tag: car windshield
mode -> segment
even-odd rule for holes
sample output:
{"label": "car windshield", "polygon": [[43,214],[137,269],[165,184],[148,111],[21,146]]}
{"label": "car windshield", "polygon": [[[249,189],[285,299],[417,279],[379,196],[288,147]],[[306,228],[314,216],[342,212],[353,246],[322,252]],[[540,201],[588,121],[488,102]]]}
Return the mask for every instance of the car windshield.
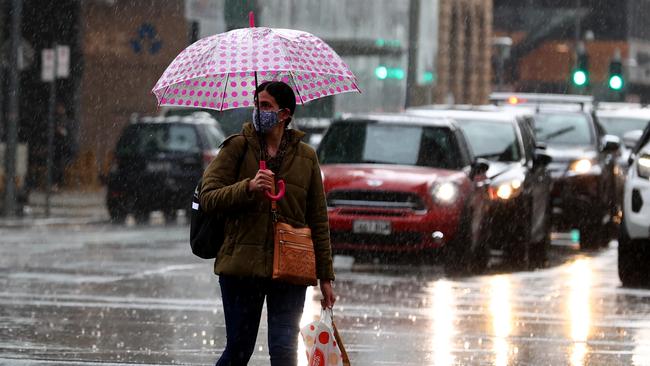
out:
{"label": "car windshield", "polygon": [[589,121],[585,115],[574,113],[542,113],[535,116],[535,132],[538,140],[551,144],[574,145],[589,145],[593,143],[592,130],[589,124]]}
{"label": "car windshield", "polygon": [[337,123],[332,125],[322,141],[319,150],[319,158],[323,164],[358,164],[367,163],[405,165],[431,167],[447,169],[458,169],[462,166],[459,152],[456,146],[452,133],[448,128],[411,125],[412,126],[369,123],[357,122],[359,123]]}
{"label": "car windshield", "polygon": [[200,150],[196,133],[193,126],[176,124],[135,124],[127,127],[117,145],[116,153],[120,155],[150,155],[161,152],[196,152]]}
{"label": "car windshield", "polygon": [[460,125],[469,142],[476,157],[480,157],[494,161],[512,162],[521,160],[521,154],[514,127],[508,123],[490,121],[472,120],[460,120]]}
{"label": "car windshield", "polygon": [[615,117],[598,117],[599,121],[609,135],[610,134],[615,135],[623,139],[623,135],[627,132],[635,130],[639,130],[643,131],[647,125],[650,120],[650,118],[645,119],[643,118]]}

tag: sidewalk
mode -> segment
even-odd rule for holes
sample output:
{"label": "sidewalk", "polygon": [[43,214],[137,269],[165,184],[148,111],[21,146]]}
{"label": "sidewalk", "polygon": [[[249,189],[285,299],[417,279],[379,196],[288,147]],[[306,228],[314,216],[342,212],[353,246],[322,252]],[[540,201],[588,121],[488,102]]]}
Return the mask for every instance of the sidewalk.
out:
{"label": "sidewalk", "polygon": [[108,213],[105,207],[105,188],[91,191],[72,191],[64,190],[52,194],[50,198],[50,213],[49,217],[45,217],[46,201],[46,196],[45,192],[39,191],[32,191],[29,197],[28,203],[25,207],[23,217],[5,218],[0,216],[0,228],[16,228],[38,226],[65,225],[79,225],[108,222],[109,218]]}

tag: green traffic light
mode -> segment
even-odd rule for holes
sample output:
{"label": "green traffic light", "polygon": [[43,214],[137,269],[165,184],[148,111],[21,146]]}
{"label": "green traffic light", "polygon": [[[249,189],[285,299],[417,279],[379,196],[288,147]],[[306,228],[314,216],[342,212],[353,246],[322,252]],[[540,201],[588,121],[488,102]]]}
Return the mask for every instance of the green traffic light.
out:
{"label": "green traffic light", "polygon": [[375,74],[377,78],[381,80],[385,80],[388,76],[388,69],[384,66],[380,66],[376,68],[375,69]]}
{"label": "green traffic light", "polygon": [[586,85],[588,81],[588,77],[587,73],[583,70],[575,70],[573,73],[572,77],[573,83],[577,86],[584,86]]}
{"label": "green traffic light", "polygon": [[624,82],[622,77],[619,75],[612,75],[609,79],[609,85],[610,89],[617,91],[621,90],[623,87]]}

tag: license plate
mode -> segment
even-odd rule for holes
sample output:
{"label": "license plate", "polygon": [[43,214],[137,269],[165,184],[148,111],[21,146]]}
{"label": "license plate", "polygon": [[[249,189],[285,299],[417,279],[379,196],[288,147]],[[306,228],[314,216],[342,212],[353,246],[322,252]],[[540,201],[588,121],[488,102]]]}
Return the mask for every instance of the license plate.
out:
{"label": "license plate", "polygon": [[353,233],[360,234],[371,234],[390,235],[392,231],[391,223],[387,221],[379,221],[361,220],[357,220],[353,222]]}
{"label": "license plate", "polygon": [[146,170],[150,172],[163,172],[170,171],[171,169],[171,163],[169,162],[148,162],[146,166]]}

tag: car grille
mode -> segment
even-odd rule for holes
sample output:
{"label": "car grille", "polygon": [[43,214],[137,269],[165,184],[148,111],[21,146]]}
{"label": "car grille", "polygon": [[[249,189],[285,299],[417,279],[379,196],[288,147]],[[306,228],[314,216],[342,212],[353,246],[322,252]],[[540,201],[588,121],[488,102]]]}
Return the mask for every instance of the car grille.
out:
{"label": "car grille", "polygon": [[414,193],[407,192],[358,190],[340,190],[330,192],[327,196],[328,207],[361,207],[370,208],[393,209],[408,209],[416,211],[426,210],[426,206],[420,196]]}
{"label": "car grille", "polygon": [[414,232],[400,232],[389,235],[369,234],[356,234],[349,232],[332,231],[330,235],[332,243],[352,243],[360,245],[374,245],[379,246],[419,244],[422,242],[422,233]]}

